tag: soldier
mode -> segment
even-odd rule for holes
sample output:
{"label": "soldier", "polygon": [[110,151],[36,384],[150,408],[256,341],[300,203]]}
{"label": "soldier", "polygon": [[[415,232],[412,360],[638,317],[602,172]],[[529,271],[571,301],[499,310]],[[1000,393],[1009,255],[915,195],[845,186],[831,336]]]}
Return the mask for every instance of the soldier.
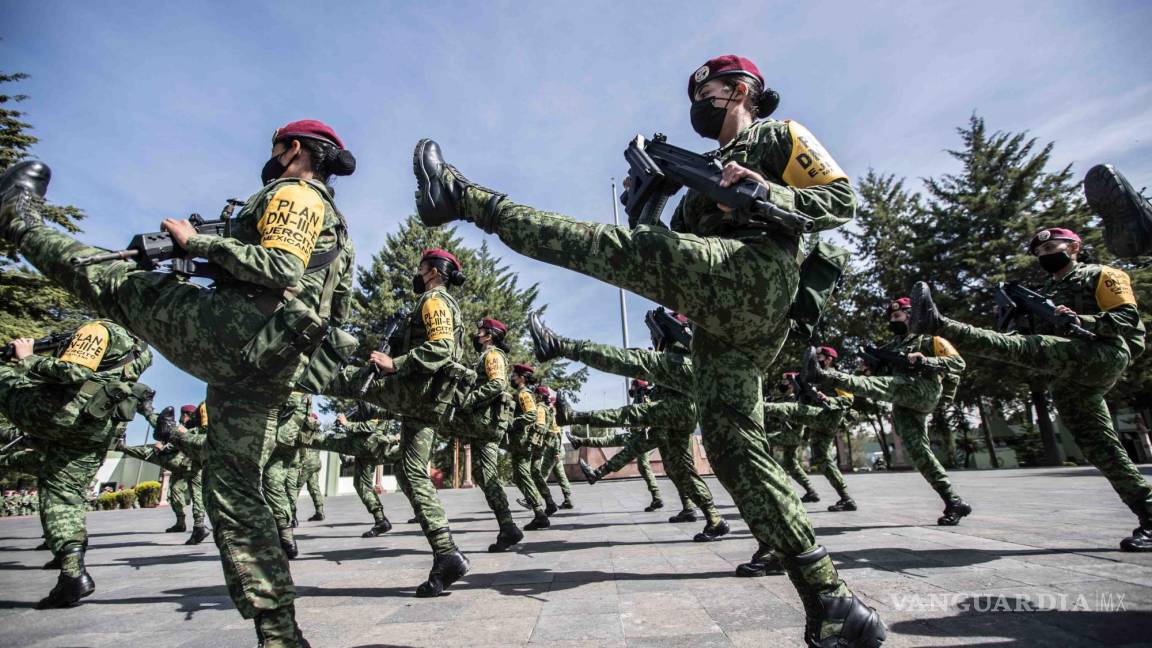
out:
{"label": "soldier", "polygon": [[943,526],[954,526],[973,509],[956,493],[943,467],[932,451],[928,433],[928,417],[936,407],[943,391],[946,374],[959,375],[967,365],[949,341],[943,337],[910,333],[908,319],[911,303],[910,298],[902,297],[888,303],[889,330],[895,335],[879,352],[889,352],[904,361],[879,365],[872,369],[865,369],[866,373],[883,375],[850,375],[831,369],[827,369],[818,361],[816,348],[806,350],[801,379],[815,385],[825,385],[878,401],[893,403],[893,425],[915,467],[943,500],[946,508],[936,524]]}
{"label": "soldier", "polygon": [[[567,424],[589,424],[609,427],[635,425],[649,428],[650,439],[635,439],[625,451],[636,456],[655,447],[659,449],[668,475],[682,495],[699,507],[705,513],[706,527],[694,538],[700,542],[711,541],[729,532],[728,526],[715,507],[710,490],[696,470],[691,444],[697,421],[696,404],[692,397],[694,372],[686,343],[691,335],[688,319],[682,316],[656,317],[657,311],[652,311],[647,316],[654,350],[622,349],[589,341],[562,338],[546,327],[536,314],[530,318],[530,330],[538,359],[566,357],[607,373],[638,376],[659,384],[659,400],[601,412],[571,413],[566,406],[560,408],[560,419]],[[680,514],[669,518],[669,523],[696,522],[696,517],[685,505]]]}
{"label": "soldier", "polygon": [[17,163],[0,175],[0,235],[17,247],[24,259],[90,307],[128,327],[159,350],[173,364],[208,384],[207,404],[214,418],[205,473],[206,501],[231,598],[244,618],[254,619],[261,646],[306,646],[295,623],[293,586],[287,556],[280,547],[274,516],[263,500],[261,470],[271,451],[277,414],[312,355],[330,354],[324,337],[343,321],[350,307],[353,250],[344,219],[337,209],[328,182],[333,175],[350,175],[356,163],[332,128],[316,120],[296,121],[274,131],[270,157],[259,174],[265,186],[247,200],[231,223],[229,238],[200,234],[188,220],[166,219],[162,225],[176,247],[215,266],[218,277],[212,287],[178,280],[171,273],[142,270],[136,262],[115,260],[78,267],[70,260],[103,253],[43,223],[35,198],[45,195],[51,171],[36,160]]}
{"label": "soldier", "polygon": [[33,339],[25,338],[12,341],[13,361],[0,368],[0,413],[12,421],[43,452],[37,476],[44,534],[60,571],[56,585],[36,607],[42,609],[73,606],[96,589],[83,563],[87,537],[85,526],[86,490],[106,458],[107,449],[127,421],[138,412],[150,414],[153,391],[137,380],[153,359],[146,346],[118,325],[106,320],[93,320],[79,327],[56,357],[33,354]]}
{"label": "soldier", "polygon": [[292,528],[296,525],[295,506],[295,496],[299,490],[296,481],[299,471],[298,462],[301,432],[308,419],[311,408],[311,397],[300,392],[293,392],[279,410],[275,447],[264,467],[262,482],[265,498],[274,515],[281,546],[289,559],[295,559],[298,555],[298,548]]}
{"label": "soldier", "polygon": [[524,501],[534,514],[534,519],[525,526],[524,530],[542,530],[550,527],[549,516],[558,511],[554,506],[546,510],[543,496],[538,490],[532,472],[532,440],[543,434],[537,429],[542,423],[537,416],[537,404],[531,388],[535,381],[534,368],[526,364],[515,364],[509,381],[516,391],[515,400],[515,415],[507,435],[507,446],[511,459],[514,482],[524,497]]}
{"label": "soldier", "polygon": [[363,539],[377,537],[391,530],[393,526],[384,511],[375,489],[375,470],[377,465],[394,462],[399,457],[400,434],[394,421],[382,418],[382,411],[370,406],[361,406],[357,416],[360,420],[351,423],[343,412],[336,417],[337,423],[343,431],[336,434],[316,438],[308,443],[309,447],[352,456],[354,463],[354,489],[366,509],[373,518],[373,526],[362,534]]}
{"label": "soldier", "polygon": [[1050,277],[1040,291],[1055,304],[1054,323],[1035,318],[1035,331],[1029,334],[1007,334],[981,329],[942,316],[935,307],[928,287],[923,281],[914,286],[911,329],[920,333],[946,335],[966,352],[1024,367],[1049,380],[1053,398],[1062,420],[1086,458],[1103,473],[1122,500],[1138,518],[1140,526],[1119,544],[1124,551],[1152,551],[1152,489],[1127,455],[1117,437],[1105,398],[1131,361],[1145,350],[1145,330],[1127,273],[1114,267],[1080,262],[1081,238],[1074,232],[1064,228],[1046,228],[1033,236],[1027,248]]}
{"label": "soldier", "polygon": [[165,530],[166,533],[181,532],[186,531],[185,515],[185,502],[192,504],[193,530],[185,545],[198,545],[211,534],[205,524],[205,514],[202,494],[201,471],[202,467],[174,445],[158,443],[150,445],[130,446],[123,445],[123,438],[117,438],[117,449],[125,455],[160,466],[170,472],[168,501],[177,520],[173,526]]}
{"label": "soldier", "polygon": [[324,509],[324,493],[319,484],[319,476],[321,469],[320,450],[307,446],[318,437],[320,428],[317,412],[311,412],[304,431],[302,431],[303,442],[299,450],[299,475],[297,479],[297,491],[293,500],[298,500],[300,491],[307,485],[308,491],[314,506],[314,513],[307,521],[321,521],[325,520]]}
{"label": "soldier", "polygon": [[546,479],[554,466],[545,458],[550,455],[554,458],[556,453],[550,446],[550,439],[553,435],[552,430],[555,420],[555,411],[550,407],[552,392],[547,386],[537,385],[533,390],[536,412],[534,431],[531,437],[532,456],[531,463],[531,474],[537,490],[544,499],[546,515],[550,516],[560,509],[554,501]]}
{"label": "soldier", "polygon": [[557,418],[557,405],[558,393],[554,392],[550,394],[548,406],[550,410],[550,434],[547,438],[543,468],[544,480],[555,475],[556,481],[562,492],[563,502],[559,505],[560,509],[573,509],[574,505],[571,499],[571,492],[570,483],[564,470],[564,456],[562,431]]}
{"label": "soldier", "polygon": [[507,498],[499,478],[499,446],[511,423],[515,405],[508,391],[507,326],[498,319],[484,318],[478,322],[476,332],[472,338],[473,349],[478,353],[475,381],[470,385],[452,425],[445,431],[471,445],[472,474],[477,486],[484,492],[485,498],[499,525],[499,531],[495,541],[487,550],[492,553],[505,552],[523,539],[523,532],[514,522]]}
{"label": "soldier", "polygon": [[[886,635],[881,621],[843,584],[825,550],[817,545],[803,506],[786,485],[787,477],[766,451],[760,375],[771,368],[789,330],[788,312],[798,286],[799,235],[785,230],[758,210],[730,210],[704,195],[690,190],[673,215],[671,229],[647,224],[631,229],[577,221],[514,203],[501,194],[476,185],[443,161],[437,143],[423,139],[414,151],[418,212],[425,225],[434,226],[457,220],[471,221],[526,256],[574,270],[633,292],[681,312],[697,324],[692,351],[696,370],[694,395],[709,457],[718,477],[733,496],[752,532],[783,552],[792,579],[804,600],[808,621],[805,633],[810,642],[873,643]],[[815,230],[842,226],[855,212],[855,195],[846,176],[815,138],[798,123],[765,119],[777,106],[780,96],[764,89],[763,78],[752,61],[728,54],[709,61],[689,77],[692,124],[700,135],[720,142],[716,157],[724,166],[722,185],[746,179],[760,184],[776,207],[813,217]]]}
{"label": "soldier", "polygon": [[[792,424],[785,415],[790,410],[786,409],[781,410],[777,406],[788,404],[783,402],[766,402],[765,407],[765,418],[775,420],[781,424],[778,432],[770,438],[770,447],[779,450],[781,468],[806,491],[800,502],[809,503],[819,502],[820,498],[813,488],[806,472],[801,464],[803,451],[808,442],[806,426]],[[787,395],[792,396],[789,378],[798,375],[794,373],[785,373],[781,386],[787,388]]]}
{"label": "soldier", "polygon": [[[649,455],[653,450],[646,447],[656,442],[655,437],[659,431],[638,427],[633,427],[622,433],[599,436],[578,436],[570,434],[568,438],[573,448],[578,449],[582,447],[599,448],[622,448],[612,458],[597,468],[593,468],[581,458],[577,462],[589,484],[594,484],[605,476],[620,470],[630,462],[635,461],[639,473],[652,499],[649,505],[645,507],[644,512],[653,512],[664,507],[657,479],[652,469]],[[596,414],[600,412],[573,412],[570,416],[585,425],[591,425],[585,422],[587,416]],[[633,381],[638,382],[647,385],[646,381]]]}
{"label": "soldier", "polygon": [[[427,580],[416,589],[418,597],[436,597],[469,571],[469,561],[454,543],[446,515],[427,470],[437,430],[451,409],[461,404],[456,398],[476,376],[460,363],[464,333],[459,306],[446,287],[463,285],[465,280],[459,260],[445,249],[424,250],[412,281],[417,302],[407,323],[402,353],[394,357],[377,351],[372,353],[368,367],[345,367],[325,391],[327,395],[356,398],[382,407],[401,419],[401,469],[397,476],[400,487],[409,500],[434,554],[434,561]],[[361,396],[360,389],[366,378],[371,381],[369,389]],[[371,378],[378,372],[383,375],[378,379]]]}

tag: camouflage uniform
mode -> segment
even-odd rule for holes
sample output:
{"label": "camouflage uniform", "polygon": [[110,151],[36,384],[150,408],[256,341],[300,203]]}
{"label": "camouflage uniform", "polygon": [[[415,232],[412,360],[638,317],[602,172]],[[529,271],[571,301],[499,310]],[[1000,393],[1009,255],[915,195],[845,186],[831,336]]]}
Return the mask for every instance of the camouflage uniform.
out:
{"label": "camouflage uniform", "polygon": [[802,426],[807,432],[812,447],[811,464],[812,469],[821,472],[831,484],[841,499],[849,499],[847,485],[837,465],[834,453],[835,436],[843,425],[846,414],[852,406],[853,396],[849,392],[839,391],[837,395],[829,398],[826,407],[807,405],[796,402],[780,403],[769,403],[765,405],[765,417],[778,418],[797,426]]}
{"label": "camouflage uniform", "polygon": [[546,517],[544,497],[538,488],[532,472],[534,441],[543,438],[543,432],[538,428],[545,423],[538,415],[543,410],[538,410],[536,400],[529,387],[523,386],[518,389],[516,396],[516,413],[506,438],[507,448],[511,457],[513,480],[538,519]]}
{"label": "camouflage uniform", "polygon": [[958,375],[965,369],[965,362],[948,340],[942,337],[910,334],[896,337],[880,348],[905,355],[916,352],[922,353],[925,369],[910,371],[893,369],[893,376],[855,376],[832,370],[826,370],[825,384],[848,391],[858,396],[893,404],[892,418],[895,431],[899,434],[906,453],[918,470],[946,504],[957,497],[945,471],[931,448],[928,432],[928,417],[936,407],[942,393],[944,378],[947,374]]}
{"label": "camouflage uniform", "polygon": [[400,470],[397,474],[398,484],[410,502],[435,555],[447,555],[457,551],[448,524],[448,520],[428,472],[437,428],[454,402],[457,382],[471,371],[459,364],[462,353],[463,328],[458,304],[445,287],[439,286],[421,294],[407,323],[403,354],[394,357],[396,372],[376,379],[363,397],[359,396],[359,388],[371,368],[346,367],[326,389],[327,395],[357,398],[378,406],[399,417],[401,422]]}
{"label": "camouflage uniform", "polygon": [[537,396],[536,431],[532,438],[532,449],[531,474],[537,490],[544,499],[546,511],[553,511],[557,508],[548,485],[547,479],[552,470],[556,451],[550,445],[553,434],[552,429],[555,422],[555,413],[549,405],[546,397]]}
{"label": "camouflage uniform", "polygon": [[564,455],[562,433],[561,429],[556,419],[556,409],[554,405],[549,405],[551,425],[550,430],[550,436],[547,438],[542,473],[545,480],[554,475],[564,498],[563,508],[572,507],[570,483],[564,470]]}
{"label": "camouflage uniform", "polygon": [[1141,320],[1128,275],[1121,270],[1107,266],[1079,262],[1061,279],[1049,278],[1041,290],[1054,304],[1067,306],[1078,314],[1081,325],[1098,336],[1094,341],[1068,337],[1042,324],[1035,335],[1005,334],[978,328],[942,317],[939,331],[966,352],[1030,369],[1038,375],[1049,379],[1054,403],[1063,422],[1087,459],[1103,473],[1122,500],[1145,524],[1152,528],[1152,489],[1131,461],[1118,439],[1104,398],[1133,359],[1145,350],[1145,326]]}
{"label": "camouflage uniform", "polygon": [[324,514],[324,492],[319,483],[319,478],[321,467],[320,451],[314,448],[302,447],[299,451],[300,455],[299,462],[299,476],[297,480],[297,500],[300,492],[306,485],[315,509],[315,513],[321,516]]}
{"label": "camouflage uniform", "polygon": [[354,489],[376,524],[388,520],[375,489],[375,469],[377,465],[394,462],[399,456],[399,446],[400,436],[393,421],[386,419],[371,419],[367,421],[349,423],[343,431],[330,435],[316,438],[308,443],[308,447],[354,457]]}
{"label": "camouflage uniform", "polygon": [[[661,500],[661,493],[656,477],[651,468],[650,453],[664,444],[663,433],[653,429],[631,428],[629,432],[604,436],[580,437],[580,445],[584,447],[603,448],[618,447],[623,448],[595,470],[604,476],[618,471],[634,460],[638,470],[653,500]],[[594,415],[598,412],[582,412],[577,415],[577,420],[589,426],[596,426],[592,423],[586,423],[580,415],[590,414]]]}
{"label": "camouflage uniform", "polygon": [[311,410],[311,396],[294,391],[280,408],[274,448],[264,467],[262,486],[265,498],[273,513],[278,531],[282,541],[290,543],[294,536],[292,528],[296,518],[295,497],[299,490],[297,482],[299,471],[298,463],[301,433],[309,418]]}
{"label": "camouflage uniform", "polygon": [[[779,463],[782,469],[805,490],[807,497],[816,495],[807,474],[802,465],[802,455],[808,439],[804,426],[785,423],[777,434],[771,436],[769,446],[778,450],[780,458]],[[777,408],[785,403],[765,403],[765,419],[771,419],[773,414],[780,415],[781,411]]]}
{"label": "camouflage uniform", "polygon": [[495,346],[489,346],[480,353],[475,370],[476,377],[461,405],[457,425],[451,428],[452,436],[458,436],[471,445],[472,476],[479,488],[484,492],[485,498],[499,525],[503,527],[514,524],[507,497],[499,478],[499,445],[505,434],[508,421],[500,420],[507,417],[507,410],[512,408],[507,392],[508,380],[508,366],[506,352]]}
{"label": "camouflage uniform", "polygon": [[194,526],[204,526],[205,518],[204,504],[202,495],[201,466],[197,465],[184,453],[174,446],[170,445],[158,448],[153,444],[125,447],[120,450],[124,455],[160,466],[170,472],[168,501],[179,525],[185,522],[185,503],[190,502],[191,506]]}
{"label": "camouflage uniform", "polygon": [[[606,426],[649,426],[663,432],[662,440],[667,445],[658,445],[668,476],[682,495],[701,509],[710,524],[716,524],[722,519],[714,504],[710,489],[696,470],[691,443],[697,420],[696,402],[686,394],[692,394],[694,373],[692,359],[676,348],[662,352],[639,349],[626,349],[585,341],[560,340],[560,355],[604,372],[643,379],[658,384],[660,400],[591,413],[587,419],[577,412],[568,423],[592,423],[599,420]],[[662,438],[658,434],[654,439],[659,444]]]}
{"label": "camouflage uniform", "polygon": [[85,522],[88,490],[114,439],[137,411],[151,406],[151,394],[136,381],[152,361],[152,356],[128,331],[110,321],[98,320],[83,324],[56,357],[37,355],[0,366],[0,413],[12,421],[42,453],[37,477],[39,504],[46,542],[61,564],[61,577],[80,578],[84,572],[81,549],[87,545]]}
{"label": "camouflage uniform", "polygon": [[[323,322],[338,325],[349,312],[354,254],[344,220],[333,203],[330,190],[320,182],[285,177],[271,182],[249,198],[232,223],[230,238],[196,234],[186,244],[190,256],[209,260],[221,269],[221,277],[210,287],[183,281],[171,273],[140,270],[134,261],[115,261],[76,268],[69,260],[102,252],[46,225],[14,226],[5,233],[18,241],[24,259],[96,311],[130,328],[180,369],[207,383],[207,405],[215,418],[207,442],[204,493],[231,598],[243,617],[252,618],[278,634],[294,631],[294,589],[286,555],[280,545],[275,520],[264,499],[261,484],[262,469],[273,449],[278,416],[308,358],[291,345],[302,343],[290,327],[305,321],[298,306],[308,309]],[[18,199],[3,208],[28,212],[28,202]],[[329,262],[309,270],[309,261],[329,257]]]}

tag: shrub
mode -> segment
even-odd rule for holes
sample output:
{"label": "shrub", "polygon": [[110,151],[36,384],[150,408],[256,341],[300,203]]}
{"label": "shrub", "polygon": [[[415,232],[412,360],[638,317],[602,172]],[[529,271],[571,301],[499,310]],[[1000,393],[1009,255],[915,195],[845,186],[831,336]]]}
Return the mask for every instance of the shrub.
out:
{"label": "shrub", "polygon": [[137,501],[137,496],[135,490],[130,488],[119,491],[116,493],[118,504],[121,509],[130,509],[134,507]]}
{"label": "shrub", "polygon": [[117,493],[113,492],[101,493],[96,500],[100,510],[112,510],[118,508],[118,498]]}
{"label": "shrub", "polygon": [[161,490],[161,483],[154,481],[147,481],[137,484],[134,490],[138,499],[140,508],[153,508],[159,505]]}

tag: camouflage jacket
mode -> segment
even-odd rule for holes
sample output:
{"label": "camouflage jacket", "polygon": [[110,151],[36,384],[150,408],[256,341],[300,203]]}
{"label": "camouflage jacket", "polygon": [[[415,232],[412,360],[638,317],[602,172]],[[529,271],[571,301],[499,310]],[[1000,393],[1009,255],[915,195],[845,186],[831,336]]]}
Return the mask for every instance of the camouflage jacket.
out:
{"label": "camouflage jacket", "polygon": [[[1075,263],[1073,269],[1060,279],[1050,278],[1044,285],[1040,292],[1052,299],[1054,304],[1067,306],[1078,314],[1082,326],[1095,333],[1107,343],[1125,345],[1133,359],[1142,354],[1145,348],[1145,327],[1141,319],[1128,274],[1121,270],[1103,265],[1083,263]],[[1037,333],[1058,334],[1053,330],[1038,326]]]}

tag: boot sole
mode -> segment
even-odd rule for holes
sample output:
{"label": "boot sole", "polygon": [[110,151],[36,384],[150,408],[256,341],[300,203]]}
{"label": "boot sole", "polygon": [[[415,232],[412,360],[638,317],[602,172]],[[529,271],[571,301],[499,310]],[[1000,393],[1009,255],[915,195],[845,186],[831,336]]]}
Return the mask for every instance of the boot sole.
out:
{"label": "boot sole", "polygon": [[424,211],[432,212],[436,210],[436,206],[430,195],[431,179],[423,163],[424,152],[432,140],[426,138],[418,141],[413,154],[413,170],[417,180],[416,203],[417,213],[424,225],[433,226],[443,224],[439,221],[434,219],[425,219]]}
{"label": "boot sole", "polygon": [[1123,227],[1117,229],[1119,222],[1125,221],[1144,232],[1139,206],[1133,203],[1134,190],[1111,165],[1098,165],[1090,169],[1084,180],[1084,194],[1089,207],[1101,218],[1105,232],[1105,239],[1108,249],[1118,256],[1123,257],[1137,256],[1150,253],[1148,249],[1140,249],[1131,243],[1131,236],[1133,232]]}

